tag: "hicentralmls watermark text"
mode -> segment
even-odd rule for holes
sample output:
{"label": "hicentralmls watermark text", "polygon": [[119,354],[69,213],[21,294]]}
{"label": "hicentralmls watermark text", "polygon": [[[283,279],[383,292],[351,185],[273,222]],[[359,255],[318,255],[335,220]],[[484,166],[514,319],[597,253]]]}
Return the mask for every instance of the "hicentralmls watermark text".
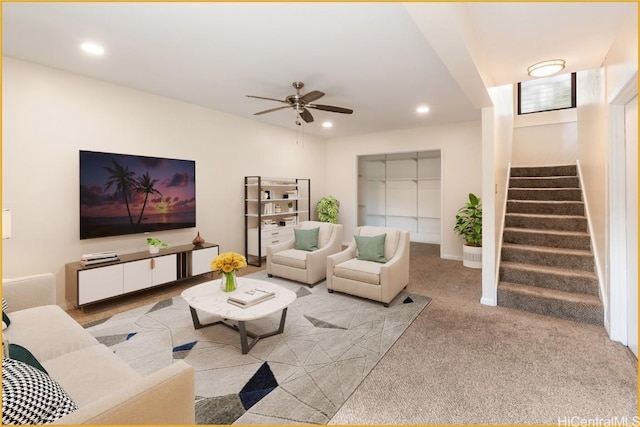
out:
{"label": "hicentralmls watermark text", "polygon": [[592,418],[588,418],[577,416],[558,417],[558,425],[561,426],[575,427],[601,426],[640,426],[640,417],[636,416],[632,417],[622,416],[624,417],[616,417],[602,418],[598,417]]}

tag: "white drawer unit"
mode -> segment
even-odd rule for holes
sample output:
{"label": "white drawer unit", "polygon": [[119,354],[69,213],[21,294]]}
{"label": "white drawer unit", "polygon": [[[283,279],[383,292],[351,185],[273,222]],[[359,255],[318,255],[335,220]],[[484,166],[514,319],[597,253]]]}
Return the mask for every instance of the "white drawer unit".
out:
{"label": "white drawer unit", "polygon": [[166,283],[177,281],[177,257],[174,253],[173,255],[162,256],[131,262],[124,264],[124,293],[131,292]]}
{"label": "white drawer unit", "polygon": [[151,254],[147,251],[120,255],[118,260],[102,264],[84,266],[78,262],[69,263],[65,265],[65,285],[66,299],[77,307],[125,295],[146,289],[171,283],[209,272],[211,260],[219,253],[218,245],[205,243],[201,246],[183,245],[164,249],[158,254]]}
{"label": "white drawer unit", "polygon": [[216,245],[216,247],[206,248],[195,250],[191,253],[191,275],[194,276],[211,272],[211,262],[219,253],[219,249]]}
{"label": "white drawer unit", "polygon": [[266,256],[266,247],[271,245],[280,243],[294,239],[294,227],[279,227],[271,229],[263,230],[259,231],[256,227],[248,230],[248,254],[252,256],[259,256],[258,247],[258,233],[260,233],[260,241],[261,245],[260,252],[262,256]]}
{"label": "white drawer unit", "polygon": [[98,269],[92,269],[78,272],[78,303],[82,305],[120,295],[123,293],[123,264],[105,266]]}

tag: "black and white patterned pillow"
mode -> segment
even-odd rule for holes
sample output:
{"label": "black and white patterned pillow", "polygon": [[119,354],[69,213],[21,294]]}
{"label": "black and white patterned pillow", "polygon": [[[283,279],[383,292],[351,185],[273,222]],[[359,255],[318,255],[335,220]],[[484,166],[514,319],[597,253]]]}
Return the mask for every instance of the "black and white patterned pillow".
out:
{"label": "black and white patterned pillow", "polygon": [[8,309],[8,304],[4,297],[2,299],[2,317],[3,319],[2,330],[6,329],[9,325],[10,324],[10,320],[7,314],[6,313]]}
{"label": "black and white patterned pillow", "polygon": [[78,407],[57,382],[39,370],[22,362],[11,359],[2,359],[2,424],[17,424],[21,425],[30,424],[46,424],[73,412]]}

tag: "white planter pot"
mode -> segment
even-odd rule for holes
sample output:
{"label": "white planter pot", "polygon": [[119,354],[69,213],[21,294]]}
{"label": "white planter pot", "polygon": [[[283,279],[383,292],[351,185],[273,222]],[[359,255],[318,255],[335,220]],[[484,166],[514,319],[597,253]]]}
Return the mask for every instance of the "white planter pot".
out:
{"label": "white planter pot", "polygon": [[148,246],[149,252],[149,253],[154,254],[159,253],[160,249],[160,247],[150,245]]}
{"label": "white planter pot", "polygon": [[482,267],[482,247],[475,247],[463,245],[463,266],[470,268],[481,269]]}

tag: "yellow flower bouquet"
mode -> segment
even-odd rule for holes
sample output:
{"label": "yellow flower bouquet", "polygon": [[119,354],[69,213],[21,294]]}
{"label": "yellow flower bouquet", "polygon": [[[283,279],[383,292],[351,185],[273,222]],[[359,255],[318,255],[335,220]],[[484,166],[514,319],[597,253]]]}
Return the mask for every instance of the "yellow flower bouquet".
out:
{"label": "yellow flower bouquet", "polygon": [[247,263],[245,257],[235,252],[226,252],[218,255],[211,263],[211,271],[220,271],[222,274],[222,280],[221,287],[224,292],[230,292],[236,290],[236,271],[246,267]]}

